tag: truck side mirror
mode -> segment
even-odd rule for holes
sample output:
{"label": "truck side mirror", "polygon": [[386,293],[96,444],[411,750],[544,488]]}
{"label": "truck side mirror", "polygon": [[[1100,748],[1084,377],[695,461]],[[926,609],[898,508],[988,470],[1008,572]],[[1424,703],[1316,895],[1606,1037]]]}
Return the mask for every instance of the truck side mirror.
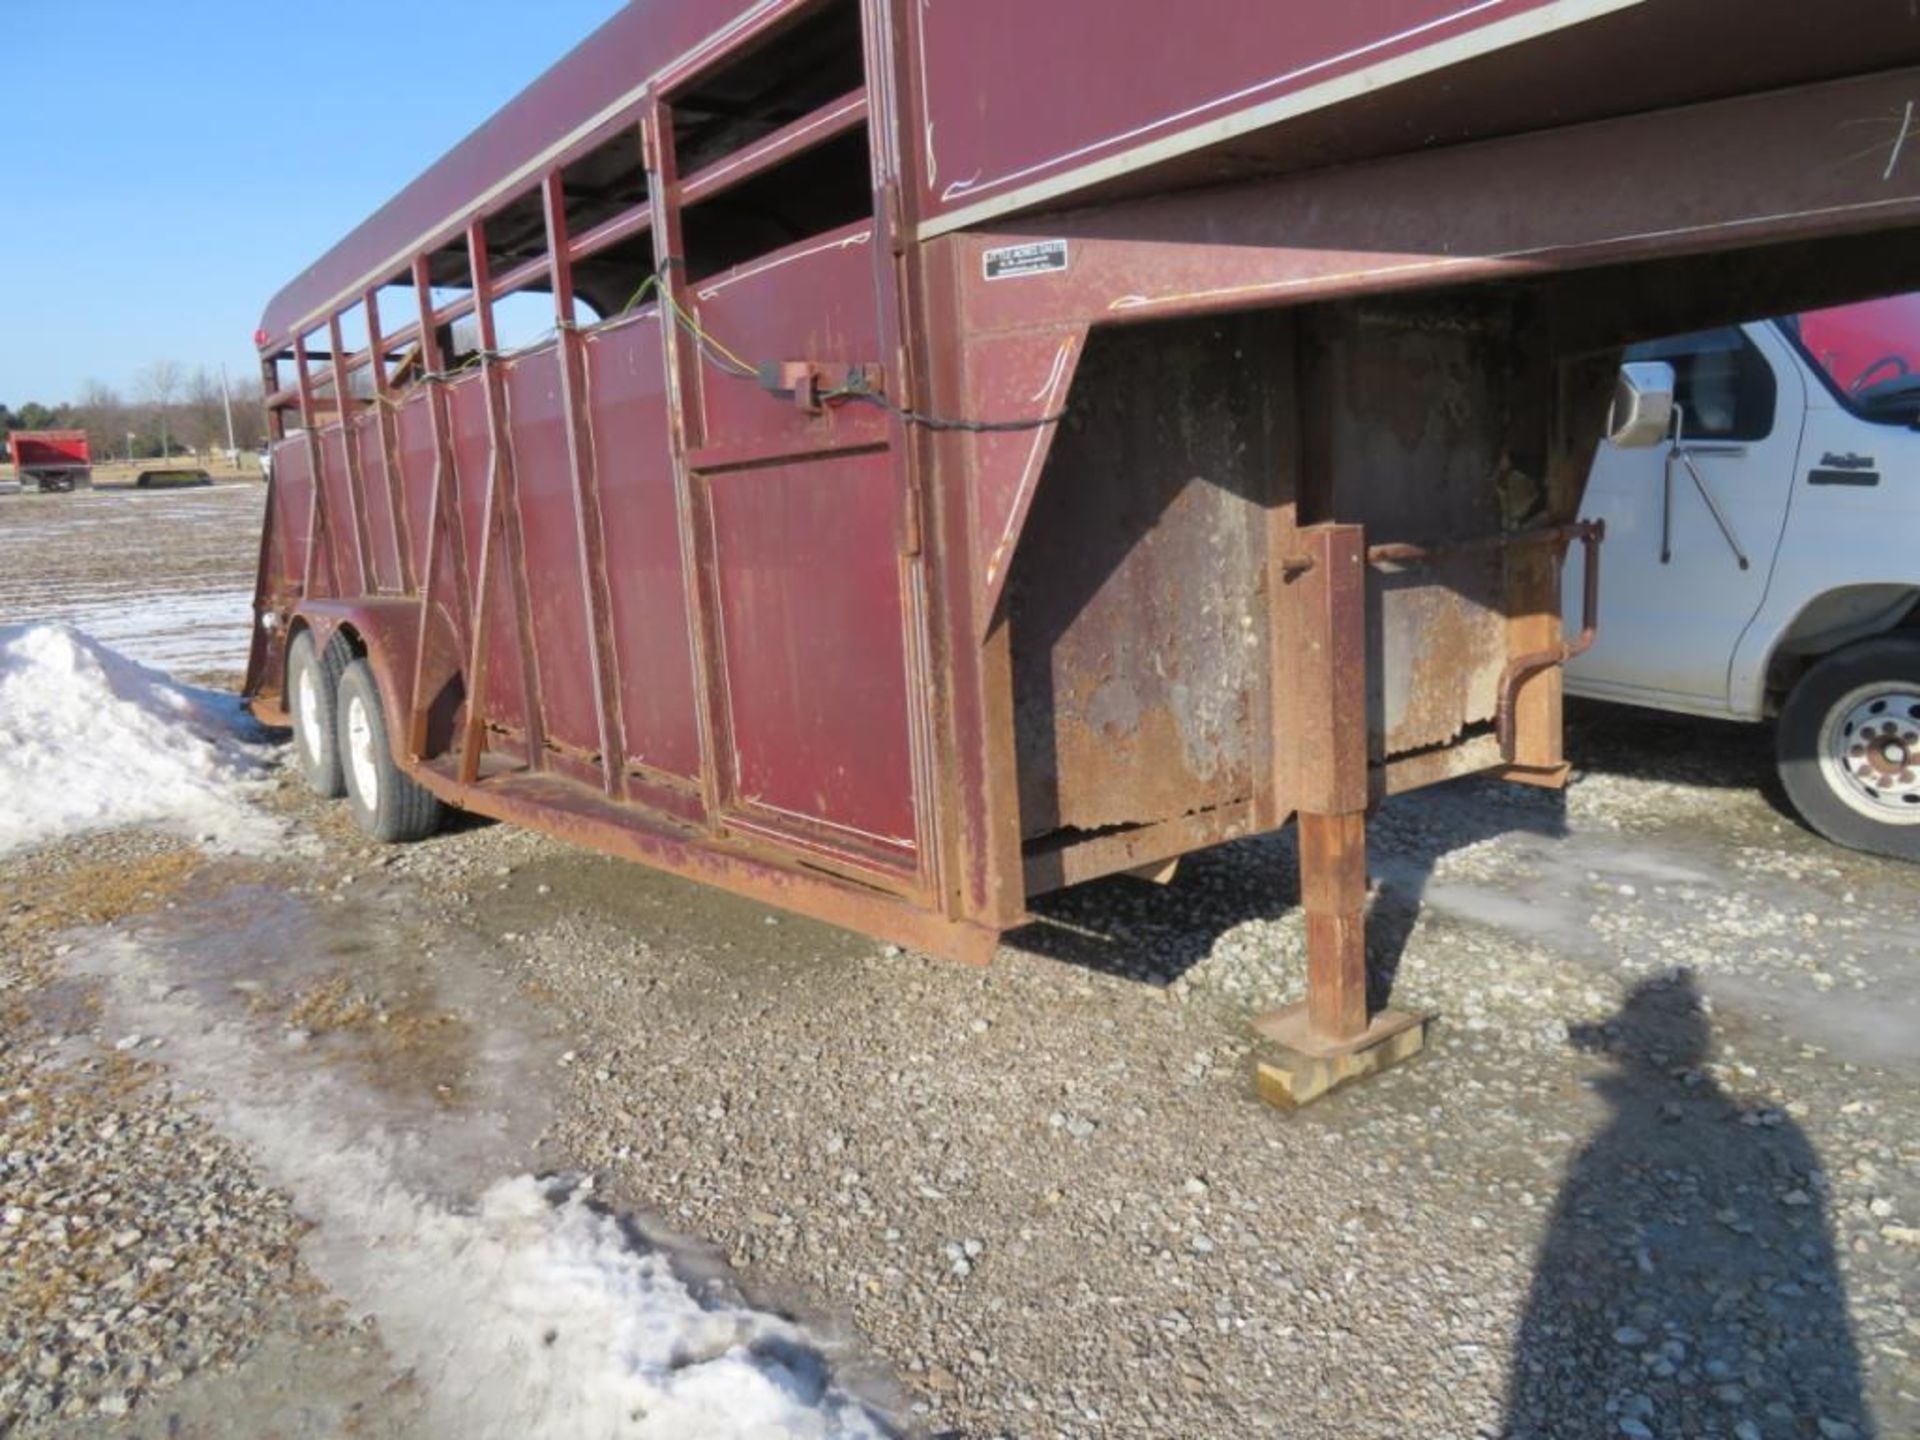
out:
{"label": "truck side mirror", "polygon": [[1676,373],[1672,365],[1664,361],[1628,362],[1621,367],[1609,418],[1607,436],[1614,445],[1625,448],[1647,448],[1662,443],[1670,433],[1674,408]]}

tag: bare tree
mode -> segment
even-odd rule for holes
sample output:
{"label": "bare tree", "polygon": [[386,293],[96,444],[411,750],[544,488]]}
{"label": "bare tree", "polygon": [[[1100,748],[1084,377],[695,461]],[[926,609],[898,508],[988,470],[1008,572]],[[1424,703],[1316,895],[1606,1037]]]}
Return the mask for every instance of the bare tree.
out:
{"label": "bare tree", "polygon": [[93,455],[102,459],[115,454],[127,432],[127,408],[117,391],[97,379],[89,379],[83,385],[74,413],[77,425],[87,431]]}
{"label": "bare tree", "polygon": [[225,436],[225,399],[219,377],[203,366],[196,369],[186,383],[184,400],[181,409],[181,427],[183,438],[197,452],[210,452],[223,447]]}
{"label": "bare tree", "polygon": [[265,440],[267,432],[262,381],[257,377],[243,376],[232,382],[231,391],[236,445],[243,453],[254,450]]}
{"label": "bare tree", "polygon": [[184,370],[177,362],[169,360],[157,360],[145,367],[138,378],[141,393],[155,409],[161,432],[163,460],[170,459],[172,410],[185,382]]}

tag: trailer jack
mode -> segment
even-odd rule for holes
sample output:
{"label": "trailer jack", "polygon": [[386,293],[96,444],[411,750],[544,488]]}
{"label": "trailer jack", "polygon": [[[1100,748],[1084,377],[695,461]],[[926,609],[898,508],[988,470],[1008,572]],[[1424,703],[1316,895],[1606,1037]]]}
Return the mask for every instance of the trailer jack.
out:
{"label": "trailer jack", "polygon": [[1362,526],[1327,524],[1300,531],[1304,563],[1285,566],[1280,599],[1282,623],[1294,633],[1300,666],[1291,714],[1278,719],[1298,738],[1292,748],[1302,902],[1307,928],[1307,994],[1303,1001],[1256,1018],[1255,1083],[1261,1098],[1281,1109],[1298,1109],[1337,1087],[1405,1062],[1424,1048],[1429,1015],[1369,1008],[1366,933],[1367,896],[1366,819],[1370,801],[1367,695],[1367,594],[1369,558]]}

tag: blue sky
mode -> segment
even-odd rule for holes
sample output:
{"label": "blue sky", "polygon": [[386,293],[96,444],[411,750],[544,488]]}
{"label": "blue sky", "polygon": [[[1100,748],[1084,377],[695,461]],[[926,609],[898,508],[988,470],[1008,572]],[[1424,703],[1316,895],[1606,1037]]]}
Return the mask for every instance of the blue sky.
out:
{"label": "blue sky", "polygon": [[[244,0],[8,0],[0,33],[0,143],[8,177],[0,212],[0,403],[73,399],[87,378],[104,380],[133,398],[137,371],[158,358],[252,374],[251,335],[271,294],[620,8],[622,0],[334,0],[311,6]],[[38,224],[35,209],[59,218]]]}

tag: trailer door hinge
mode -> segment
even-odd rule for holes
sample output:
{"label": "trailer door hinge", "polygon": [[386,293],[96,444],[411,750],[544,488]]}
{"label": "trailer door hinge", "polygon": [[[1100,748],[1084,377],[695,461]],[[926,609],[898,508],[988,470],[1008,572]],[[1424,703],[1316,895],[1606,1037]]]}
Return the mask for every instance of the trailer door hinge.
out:
{"label": "trailer door hinge", "polygon": [[905,233],[904,210],[901,201],[901,189],[898,180],[888,180],[882,190],[883,204],[891,253],[896,257],[904,256],[909,248]]}
{"label": "trailer door hinge", "polygon": [[903,557],[916,557],[921,554],[923,541],[921,503],[919,487],[910,476],[903,492],[901,553]]}

